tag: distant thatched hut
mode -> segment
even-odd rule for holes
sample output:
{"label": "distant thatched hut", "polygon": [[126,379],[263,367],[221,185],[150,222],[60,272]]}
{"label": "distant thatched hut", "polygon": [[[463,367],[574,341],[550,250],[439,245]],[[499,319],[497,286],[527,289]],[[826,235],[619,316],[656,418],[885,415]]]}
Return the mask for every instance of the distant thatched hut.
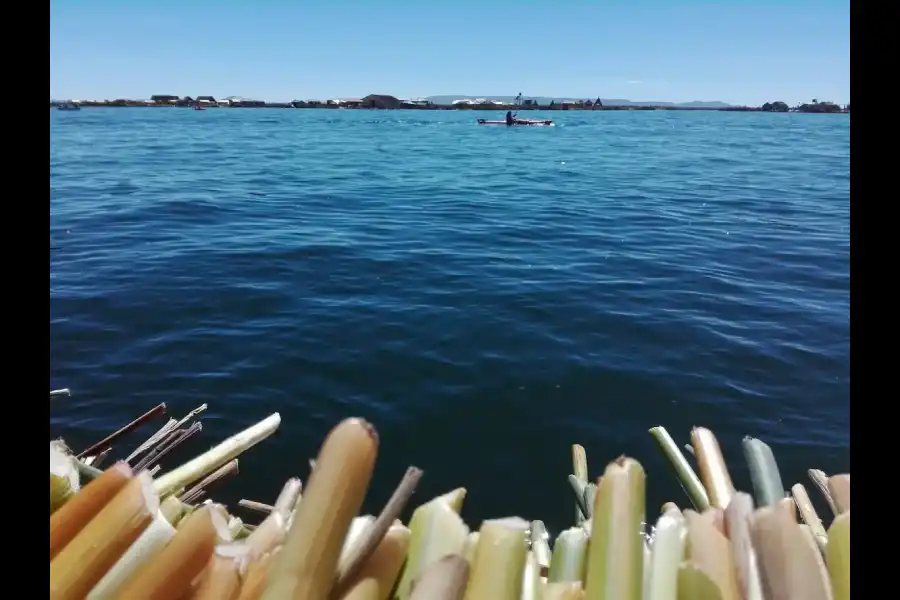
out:
{"label": "distant thatched hut", "polygon": [[397,109],[401,108],[403,104],[402,101],[395,97],[388,95],[371,94],[362,99],[362,106],[366,108],[391,109]]}

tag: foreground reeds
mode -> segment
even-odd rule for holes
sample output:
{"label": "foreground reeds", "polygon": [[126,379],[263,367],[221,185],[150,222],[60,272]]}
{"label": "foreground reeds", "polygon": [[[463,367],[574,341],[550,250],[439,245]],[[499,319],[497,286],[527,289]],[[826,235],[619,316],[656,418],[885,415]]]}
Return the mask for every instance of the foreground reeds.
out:
{"label": "foreground reeds", "polygon": [[[753,496],[735,489],[716,437],[707,429],[695,427],[690,436],[695,469],[662,426],[651,430],[685,490],[690,509],[668,501],[658,516],[645,510],[645,470],[635,458],[621,457],[605,465],[601,477],[590,480],[585,448],[575,444],[570,485],[575,495],[576,521],[551,544],[543,522],[514,517],[489,520],[472,529],[460,515],[467,491],[461,487],[419,505],[406,525],[399,520],[423,472],[411,466],[380,515],[359,515],[378,455],[378,436],[373,425],[357,417],[343,421],[328,433],[304,490],[298,478],[289,480],[273,506],[245,500],[240,504],[267,514],[258,526],[249,525],[208,499],[197,503],[219,479],[237,472],[237,456],[278,429],[280,417],[275,414],[177,468],[157,475],[159,458],[199,426],[183,426],[202,409],[179,421],[173,419],[133,454],[102,472],[96,467],[116,442],[118,432],[76,457],[62,443],[51,443],[51,526],[50,595],[52,599],[147,598],[249,600],[845,600],[850,598],[850,474],[828,476],[812,469],[809,476],[835,514],[820,518],[804,485],[797,483],[786,492],[772,450],[760,440],[746,438],[742,443],[752,478]],[[558,488],[566,489],[563,473]]]}

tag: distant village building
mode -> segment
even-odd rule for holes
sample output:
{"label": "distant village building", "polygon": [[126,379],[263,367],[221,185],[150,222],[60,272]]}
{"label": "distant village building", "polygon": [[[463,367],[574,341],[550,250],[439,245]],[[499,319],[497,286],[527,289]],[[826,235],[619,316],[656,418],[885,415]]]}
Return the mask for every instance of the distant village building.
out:
{"label": "distant village building", "polygon": [[402,107],[402,101],[395,97],[389,95],[371,94],[361,100],[363,107],[367,108],[390,109],[398,109]]}
{"label": "distant village building", "polygon": [[218,101],[218,106],[227,107],[258,107],[265,106],[265,102],[260,100],[254,100],[237,96],[230,96]]}
{"label": "distant village building", "polygon": [[197,103],[203,106],[213,106],[217,105],[216,99],[212,96],[197,96]]}
{"label": "distant village building", "polygon": [[150,101],[156,104],[175,104],[180,100],[180,96],[168,95],[151,95]]}

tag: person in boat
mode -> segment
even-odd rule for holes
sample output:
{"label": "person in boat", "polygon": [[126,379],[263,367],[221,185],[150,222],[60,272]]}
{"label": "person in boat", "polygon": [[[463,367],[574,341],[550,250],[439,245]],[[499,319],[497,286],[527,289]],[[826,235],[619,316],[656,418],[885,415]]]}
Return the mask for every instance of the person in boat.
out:
{"label": "person in boat", "polygon": [[505,119],[508,126],[517,124],[516,123],[516,119],[512,116],[512,111],[508,111],[506,114],[506,118]]}

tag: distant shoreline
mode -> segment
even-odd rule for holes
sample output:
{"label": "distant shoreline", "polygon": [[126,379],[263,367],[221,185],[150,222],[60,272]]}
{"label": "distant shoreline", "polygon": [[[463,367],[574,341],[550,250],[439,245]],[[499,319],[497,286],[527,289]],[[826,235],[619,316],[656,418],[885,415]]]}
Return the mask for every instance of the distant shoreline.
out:
{"label": "distant shoreline", "polygon": [[[790,112],[828,114],[850,114],[849,105],[843,107],[830,103],[805,104],[791,108],[782,103],[768,104],[757,107],[746,106],[704,107],[665,105],[603,105],[579,103],[564,103],[544,105],[531,104],[523,105],[474,104],[410,104],[388,97],[387,101],[367,101],[368,99],[340,103],[309,101],[297,101],[286,103],[273,103],[258,101],[251,101],[223,104],[214,100],[207,102],[201,101],[200,105],[203,109],[264,108],[345,110],[380,110],[384,109],[415,110],[495,111],[512,110],[516,112],[531,111],[672,111],[764,112]],[[197,100],[174,98],[168,101],[154,102],[118,99],[109,101],[74,101],[79,107],[169,108],[191,108],[197,105]],[[54,108],[70,101],[50,101],[50,107]]]}

